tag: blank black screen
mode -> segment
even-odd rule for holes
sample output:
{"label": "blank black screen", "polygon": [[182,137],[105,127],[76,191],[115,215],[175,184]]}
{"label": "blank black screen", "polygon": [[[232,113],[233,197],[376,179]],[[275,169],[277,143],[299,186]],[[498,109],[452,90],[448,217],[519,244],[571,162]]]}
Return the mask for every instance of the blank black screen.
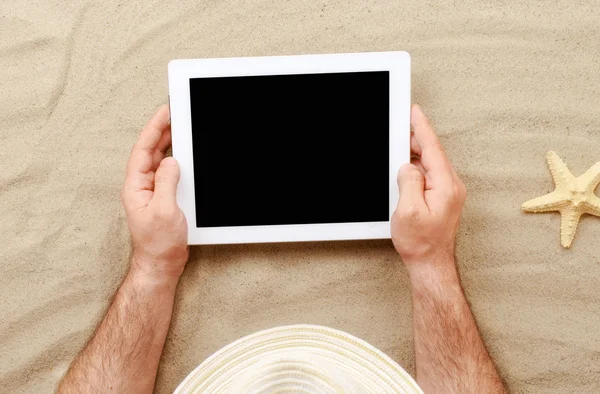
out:
{"label": "blank black screen", "polygon": [[202,78],[190,79],[191,116],[195,183],[196,227],[206,227],[389,221],[389,71],[370,72]]}

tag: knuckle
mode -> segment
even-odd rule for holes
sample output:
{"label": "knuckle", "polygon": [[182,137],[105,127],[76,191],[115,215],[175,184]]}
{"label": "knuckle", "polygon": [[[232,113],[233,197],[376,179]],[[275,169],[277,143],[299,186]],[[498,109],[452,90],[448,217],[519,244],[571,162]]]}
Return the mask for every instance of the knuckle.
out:
{"label": "knuckle", "polygon": [[458,199],[461,195],[461,189],[459,184],[455,183],[454,183],[452,188],[452,192],[451,197],[452,195],[453,199]]}
{"label": "knuckle", "polygon": [[452,199],[450,201],[450,205],[454,206],[457,204],[462,204],[463,199],[463,195],[461,190],[459,186],[456,186],[453,191],[452,195]]}
{"label": "knuckle", "polygon": [[422,180],[422,175],[417,169],[413,169],[408,173],[406,175],[406,181],[409,182],[421,182]]}
{"label": "knuckle", "polygon": [[460,194],[463,200],[464,199],[465,199],[467,195],[467,189],[465,184],[461,181],[460,182]]}
{"label": "knuckle", "polygon": [[449,208],[456,206],[457,203],[460,204],[464,203],[466,196],[466,189],[464,185],[461,181],[457,181],[459,182],[454,182],[446,188],[443,194],[444,198],[444,205]]}
{"label": "knuckle", "polygon": [[466,194],[466,188],[464,184],[460,179],[456,179],[456,180],[454,183],[454,187],[458,196],[462,196]]}
{"label": "knuckle", "polygon": [[443,192],[441,192],[442,199],[446,202],[449,202],[453,200],[454,198],[455,193],[455,189],[453,185],[449,185],[443,188]]}
{"label": "knuckle", "polygon": [[395,211],[395,215],[398,220],[403,222],[410,221],[419,221],[420,215],[420,211],[416,205],[408,205],[401,208]]}
{"label": "knuckle", "polygon": [[165,170],[160,170],[160,169],[156,172],[155,177],[155,181],[154,179],[155,184],[169,184],[173,183],[173,176]]}
{"label": "knuckle", "polygon": [[397,175],[397,180],[399,184],[405,183],[418,182],[422,182],[423,176],[417,168],[413,165],[404,165],[399,171]]}

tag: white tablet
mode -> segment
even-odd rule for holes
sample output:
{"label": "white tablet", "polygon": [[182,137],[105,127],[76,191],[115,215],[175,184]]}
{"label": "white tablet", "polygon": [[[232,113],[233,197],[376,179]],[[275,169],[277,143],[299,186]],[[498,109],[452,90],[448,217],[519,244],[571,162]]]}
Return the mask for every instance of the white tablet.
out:
{"label": "white tablet", "polygon": [[214,244],[390,238],[390,219],[398,200],[396,177],[399,166],[410,161],[410,56],[405,51],[375,53],[175,60],[168,66],[173,154],[182,168],[177,193],[178,202],[188,220],[188,244]]}

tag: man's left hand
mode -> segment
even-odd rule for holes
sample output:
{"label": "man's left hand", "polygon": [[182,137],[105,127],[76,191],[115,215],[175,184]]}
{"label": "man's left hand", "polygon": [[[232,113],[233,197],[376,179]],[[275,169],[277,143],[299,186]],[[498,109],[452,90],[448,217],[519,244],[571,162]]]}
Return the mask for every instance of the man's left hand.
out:
{"label": "man's left hand", "polygon": [[176,283],[183,271],[189,255],[189,249],[187,245],[187,225],[185,217],[176,200],[176,191],[180,173],[178,162],[171,157],[164,157],[171,144],[170,116],[168,105],[163,105],[156,113],[143,129],[132,151],[128,162],[126,179],[121,194],[122,202],[125,208],[127,220],[133,243],[132,270],[142,274],[145,279],[161,282],[167,281]]}

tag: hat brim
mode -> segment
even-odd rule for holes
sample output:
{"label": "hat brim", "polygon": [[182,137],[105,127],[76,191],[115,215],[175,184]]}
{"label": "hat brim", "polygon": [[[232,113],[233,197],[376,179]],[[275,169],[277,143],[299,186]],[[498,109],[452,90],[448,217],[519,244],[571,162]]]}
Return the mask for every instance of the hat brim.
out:
{"label": "hat brim", "polygon": [[[418,394],[422,392],[418,385],[404,369],[384,353],[366,342],[345,332],[326,327],[311,325],[291,325],[264,330],[239,339],[221,349],[207,359],[191,372],[177,388],[174,394],[229,393],[235,387],[239,388],[239,378],[244,375],[246,379],[265,359],[278,360],[286,360],[293,354],[301,354],[310,362],[311,357],[327,361],[317,369],[321,375],[334,374],[339,377],[343,373],[342,380],[358,382],[371,392]],[[335,371],[328,371],[328,366],[334,366]],[[263,367],[260,373],[264,375],[265,371]],[[265,380],[265,376],[260,376],[260,380]]]}

